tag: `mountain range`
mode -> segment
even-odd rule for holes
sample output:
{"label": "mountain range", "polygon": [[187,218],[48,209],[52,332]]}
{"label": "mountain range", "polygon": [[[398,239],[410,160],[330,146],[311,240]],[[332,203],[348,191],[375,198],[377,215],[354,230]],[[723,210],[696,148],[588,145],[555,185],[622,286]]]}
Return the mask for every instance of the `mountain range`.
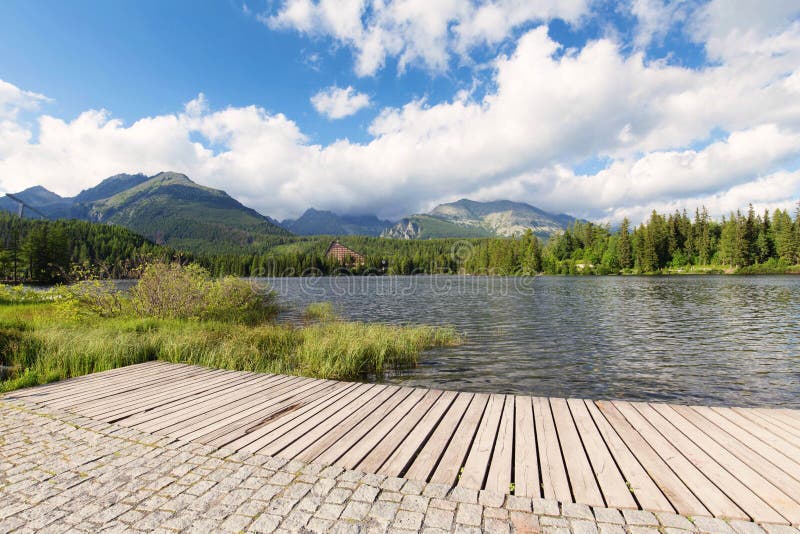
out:
{"label": "mountain range", "polygon": [[360,235],[402,239],[461,238],[502,236],[509,237],[519,235],[529,229],[542,238],[566,228],[577,219],[565,214],[552,214],[528,204],[504,200],[481,202],[465,199],[439,205],[427,213],[411,215],[396,222],[380,219],[374,215],[339,215],[329,211],[309,209],[297,219],[287,219],[280,223],[245,206],[223,191],[198,185],[182,173],[164,172],[151,176],[140,174],[120,174],[107,178],[96,186],[82,191],[74,197],[62,197],[40,186],[32,187],[9,197],[0,197],[0,209],[16,212],[19,207],[18,199],[28,206],[24,214],[29,217],[70,218],[121,225],[158,243],[195,252],[228,250],[232,252],[255,246],[273,244],[291,235]]}
{"label": "mountain range", "polygon": [[[39,185],[12,195],[48,218],[72,218],[121,225],[160,244],[166,244],[180,249],[202,251],[206,243],[214,243],[217,251],[227,245],[231,250],[264,242],[275,236],[289,236],[288,232],[270,219],[243,205],[222,191],[198,185],[182,173],[164,172],[152,176],[121,174],[107,178],[97,186],[82,191],[74,197],[63,198]],[[16,211],[19,204],[6,196],[0,199],[0,209]],[[37,213],[30,210],[26,214],[37,218]]]}

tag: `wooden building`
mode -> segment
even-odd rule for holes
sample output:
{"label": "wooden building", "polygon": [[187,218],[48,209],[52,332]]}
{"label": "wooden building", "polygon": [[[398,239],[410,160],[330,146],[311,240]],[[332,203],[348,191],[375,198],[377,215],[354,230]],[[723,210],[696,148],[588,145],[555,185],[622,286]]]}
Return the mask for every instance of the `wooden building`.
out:
{"label": "wooden building", "polygon": [[340,263],[347,266],[364,265],[365,261],[364,256],[343,245],[336,240],[330,244],[325,253],[325,256],[330,259],[334,259]]}

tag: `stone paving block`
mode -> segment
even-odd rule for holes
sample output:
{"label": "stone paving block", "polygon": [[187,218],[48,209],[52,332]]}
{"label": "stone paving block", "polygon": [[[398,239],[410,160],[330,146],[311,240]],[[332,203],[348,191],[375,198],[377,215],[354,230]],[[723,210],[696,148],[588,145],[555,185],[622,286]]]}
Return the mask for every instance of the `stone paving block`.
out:
{"label": "stone paving block", "polygon": [[434,528],[449,530],[452,526],[455,515],[453,511],[434,508],[429,508],[426,513],[423,522],[424,526]]}
{"label": "stone paving block", "polygon": [[694,524],[685,517],[676,514],[663,512],[657,512],[656,515],[657,519],[663,527],[673,528],[690,531],[694,529]]}
{"label": "stone paving block", "polygon": [[734,534],[734,530],[724,521],[720,519],[700,516],[702,517],[694,517],[693,520],[694,525],[702,532],[706,533],[725,534]]}
{"label": "stone paving block", "polygon": [[471,526],[480,526],[482,521],[482,507],[476,504],[460,503],[458,506],[456,516],[456,522],[460,524]]}
{"label": "stone paving block", "polygon": [[396,514],[392,526],[395,528],[417,531],[419,530],[422,524],[424,517],[422,513],[405,510],[400,509]]}
{"label": "stone paving block", "polygon": [[733,520],[729,522],[729,526],[738,534],[764,534],[765,530],[756,524],[755,523],[738,520]]}
{"label": "stone paving block", "polygon": [[628,525],[637,526],[652,526],[657,527],[659,526],[659,522],[655,515],[647,511],[635,510],[623,510],[622,512],[626,522]]}
{"label": "stone paving block", "polygon": [[355,521],[361,521],[368,515],[372,503],[356,501],[350,501],[345,507],[341,515],[341,518]]}
{"label": "stone paving block", "polygon": [[275,531],[280,523],[282,518],[279,516],[267,514],[263,514],[255,519],[249,526],[248,531],[262,533],[270,533]]}

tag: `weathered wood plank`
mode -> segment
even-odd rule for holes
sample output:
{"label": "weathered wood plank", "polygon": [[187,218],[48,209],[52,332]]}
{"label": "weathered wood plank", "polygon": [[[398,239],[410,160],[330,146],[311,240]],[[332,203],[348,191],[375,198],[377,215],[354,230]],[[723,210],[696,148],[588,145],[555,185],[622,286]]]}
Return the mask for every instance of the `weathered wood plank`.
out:
{"label": "weathered wood plank", "polygon": [[[708,407],[695,406],[690,409],[699,414],[718,428],[730,435],[792,478],[800,483],[800,462],[796,462],[762,439],[760,433],[754,434],[726,418],[716,411]],[[795,494],[800,495],[800,490]]]}
{"label": "weathered wood plank", "polygon": [[[297,458],[306,462],[314,462],[326,464],[332,464],[365,434],[377,424],[414,390],[410,388],[397,388],[394,392],[384,401],[375,406],[366,405],[355,415],[345,423],[339,425],[304,450]],[[396,389],[389,386],[386,391]]]}
{"label": "weathered wood plank", "polygon": [[292,441],[290,445],[279,452],[282,458],[293,459],[298,457],[321,442],[331,434],[342,437],[342,429],[351,429],[370,414],[379,409],[384,402],[398,392],[399,388],[392,386],[379,386],[374,396],[365,399],[363,403],[354,404],[352,410],[345,410],[337,412],[334,416],[328,417],[322,423],[318,424],[310,431]]}
{"label": "weathered wood plank", "polygon": [[498,493],[506,493],[510,492],[513,471],[515,404],[513,395],[506,395],[504,402],[503,411],[501,416],[485,486],[486,490]]}
{"label": "weathered wood plank", "polygon": [[[652,405],[655,409],[688,436],[692,436],[693,441],[728,470],[733,475],[782,515],[791,523],[800,524],[800,503],[789,496],[793,495],[800,499],[800,485],[772,464],[765,460],[732,437],[686,406],[673,406],[665,405]],[[787,482],[790,488],[786,491]]]}
{"label": "weathered wood plank", "polygon": [[[359,471],[370,472],[378,472],[380,468],[391,456],[397,448],[413,431],[422,420],[442,397],[444,393],[438,390],[430,390],[423,399],[398,421],[394,426],[369,454],[363,458],[356,467]],[[453,393],[447,393],[446,405],[452,400]]]}
{"label": "weathered wood plank", "polygon": [[[723,489],[726,495],[742,510],[750,517],[760,522],[781,523],[787,521],[756,494],[756,489],[767,491],[767,483],[734,457],[712,440],[705,439],[705,435],[692,428],[688,422],[664,405],[664,413],[645,403],[634,403],[634,407],[680,450],[682,454],[719,488]],[[731,475],[730,469],[738,469],[737,476]],[[700,444],[706,445],[709,449],[707,453]],[[748,480],[748,485],[742,483],[741,478]],[[773,486],[771,490],[778,491]],[[750,483],[759,487],[754,488]],[[764,485],[760,485],[763,480]]]}
{"label": "weathered wood plank", "polygon": [[572,502],[572,495],[569,485],[566,468],[561,453],[561,449],[548,398],[533,397],[534,417],[536,432],[538,438],[537,442],[541,468],[542,487],[544,498],[567,502]]}
{"label": "weathered wood plank", "polygon": [[315,461],[322,464],[354,465],[369,452],[395,422],[416,405],[426,395],[424,390],[408,388],[402,388],[401,395],[392,398],[391,402],[384,403],[376,411],[356,425],[343,439],[336,442],[319,455]]}
{"label": "weathered wood plank", "polygon": [[458,486],[475,489],[482,489],[488,470],[492,452],[494,446],[505,400],[505,395],[492,394],[482,418],[472,445],[466,459],[461,476],[458,482]]}
{"label": "weathered wood plank", "polygon": [[[613,403],[623,415],[660,455],[680,478],[686,486],[693,491],[714,516],[742,519],[748,519],[747,514],[709,479],[691,460],[702,461],[692,454],[690,460],[670,441],[677,438],[677,434],[670,432],[671,439],[668,439],[658,431],[671,430],[665,425],[654,426],[629,402],[617,401]],[[708,463],[709,467],[716,470],[716,466]]]}
{"label": "weathered wood plank", "polygon": [[456,397],[457,392],[445,391],[436,401],[430,409],[402,442],[398,446],[377,472],[384,475],[398,477],[402,474],[420,449],[422,445],[429,437]]}
{"label": "weathered wood plank", "polygon": [[[584,404],[622,474],[627,488],[633,494],[644,509],[655,511],[674,512],[675,508],[671,505],[669,500],[659,488],[631,450],[606,418],[592,401],[586,400]],[[634,449],[645,457],[656,471],[663,465],[655,452],[648,448],[643,439],[630,429],[628,436],[631,441],[640,445],[640,449]]]}
{"label": "weathered wood plank", "polygon": [[533,413],[532,398],[525,396],[515,396],[515,434],[514,471],[515,495],[540,498],[541,497],[536,440]]}
{"label": "weathered wood plank", "polygon": [[669,500],[671,504],[680,514],[689,515],[710,515],[707,508],[672,470],[665,460],[661,457],[657,451],[640,432],[651,433],[646,429],[632,426],[619,410],[615,404],[609,401],[599,401],[595,403],[605,418],[633,453],[646,471],[662,492]]}
{"label": "weathered wood plank", "polygon": [[344,419],[370,400],[381,391],[382,387],[371,384],[360,384],[351,389],[347,389],[341,394],[320,405],[318,409],[309,412],[308,416],[292,416],[290,421],[271,431],[267,425],[264,433],[249,444],[242,447],[234,447],[247,452],[258,452],[269,455],[280,455],[285,458],[292,458],[299,450],[292,451],[282,454],[287,447],[296,447],[300,439],[312,432],[323,432]]}
{"label": "weathered wood plank", "polygon": [[569,399],[567,403],[589,459],[593,471],[608,507],[623,508],[629,508],[634,509],[638,507],[619,470],[616,465],[612,456],[597,428],[583,400],[579,399]]}
{"label": "weathered wood plank", "polygon": [[[344,467],[348,469],[352,469],[357,465],[375,448],[400,420],[425,398],[430,399],[432,395],[429,395],[427,391],[423,390],[415,390],[397,406],[384,418],[377,424],[368,431],[346,452],[336,461],[337,465]],[[438,393],[434,393],[433,396],[438,396]]]}
{"label": "weathered wood plank", "polygon": [[407,478],[416,480],[427,481],[454,435],[461,420],[473,399],[473,393],[458,393],[457,397],[444,416],[431,437],[422,449],[406,472],[401,474]]}
{"label": "weathered wood plank", "polygon": [[594,476],[592,469],[565,399],[551,398],[550,404],[559,438],[570,484],[575,498],[578,502],[595,506],[605,506],[601,493]]}
{"label": "weathered wood plank", "polygon": [[792,436],[788,436],[780,430],[770,426],[767,422],[760,418],[754,416],[746,411],[739,411],[729,408],[724,408],[714,407],[713,410],[756,435],[762,440],[769,444],[796,462],[800,462],[800,446]]}
{"label": "weathered wood plank", "polygon": [[456,482],[484,412],[489,399],[489,395],[476,393],[442,457],[431,477],[430,482],[451,485]]}

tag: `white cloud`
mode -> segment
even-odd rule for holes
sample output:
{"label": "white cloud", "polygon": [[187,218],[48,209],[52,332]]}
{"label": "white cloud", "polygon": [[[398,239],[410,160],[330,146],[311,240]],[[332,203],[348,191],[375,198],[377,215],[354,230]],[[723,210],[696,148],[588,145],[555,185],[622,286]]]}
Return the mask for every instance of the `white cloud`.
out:
{"label": "white cloud", "polygon": [[20,111],[37,111],[42,104],[50,101],[50,99],[44,95],[29,91],[24,91],[13,85],[0,79],[0,120],[16,119]]}
{"label": "white cloud", "polygon": [[[0,128],[0,174],[13,191],[40,183],[62,194],[71,194],[117,172],[178,170],[204,184],[224,189],[246,204],[274,217],[295,216],[310,206],[345,212],[373,212],[389,218],[429,208],[435,202],[462,197],[482,199],[514,198],[549,209],[595,218],[648,212],[653,207],[712,203],[723,211],[750,200],[773,206],[800,198],[796,171],[800,160],[800,25],[784,17],[748,51],[722,57],[711,66],[689,69],[646,60],[642,54],[625,55],[611,38],[592,41],[581,49],[563,53],[542,26],[520,36],[512,53],[494,59],[490,92],[478,100],[463,91],[447,102],[414,100],[400,107],[381,109],[369,128],[372,139],[362,143],[341,140],[325,145],[313,144],[291,118],[253,106],[213,110],[202,95],[177,112],[125,124],[103,111],[88,111],[69,121],[45,115],[40,117],[37,137],[24,123],[9,118]],[[609,167],[597,173],[582,176],[572,170],[580,161],[609,158]],[[297,2],[294,18],[321,17],[322,4]],[[325,12],[331,27],[348,28],[348,18]]]}
{"label": "white cloud", "polygon": [[453,53],[463,56],[473,47],[483,44],[495,44],[507,39],[515,28],[530,22],[545,22],[558,17],[573,23],[589,12],[589,0],[485,0],[473,3],[460,0],[445,0],[434,2],[423,0],[394,0],[370,2],[363,0],[284,0],[276,12],[270,12],[259,15],[258,19],[273,29],[289,29],[313,36],[325,36],[354,49],[356,54],[355,72],[361,76],[373,75],[384,66],[387,57],[397,57],[400,72],[412,64],[419,64],[432,71],[444,72]]}
{"label": "white cloud", "polygon": [[357,92],[351,85],[346,88],[342,88],[335,86],[331,86],[316,93],[310,100],[316,111],[330,119],[340,119],[354,114],[366,107],[370,106],[370,97],[366,94]]}

